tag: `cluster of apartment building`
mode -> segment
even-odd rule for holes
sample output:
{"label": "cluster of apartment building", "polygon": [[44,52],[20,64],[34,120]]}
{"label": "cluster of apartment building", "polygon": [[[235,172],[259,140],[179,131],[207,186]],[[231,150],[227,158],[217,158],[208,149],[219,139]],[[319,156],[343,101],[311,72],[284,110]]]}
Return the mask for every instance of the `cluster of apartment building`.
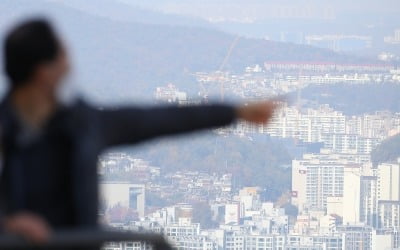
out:
{"label": "cluster of apartment building", "polygon": [[[348,116],[325,105],[309,108],[288,105],[278,112],[268,126],[254,126],[240,122],[231,127],[215,131],[219,133],[230,133],[242,135],[256,133],[281,138],[290,138],[306,143],[320,143],[322,148],[319,153],[306,153],[292,161],[292,186],[283,203],[262,200],[261,187],[245,187],[236,191],[232,186],[232,174],[222,175],[183,171],[162,175],[147,163],[137,159],[131,159],[122,165],[124,171],[139,170],[148,173],[141,184],[119,183],[104,183],[103,191],[113,197],[107,204],[122,204],[139,211],[138,219],[119,222],[108,221],[110,225],[122,229],[163,234],[176,249],[209,250],[254,250],[340,250],[386,250],[400,248],[400,162],[381,163],[375,166],[371,163],[371,151],[383,140],[400,132],[400,114],[382,112],[353,116]],[[262,66],[248,67],[243,75],[231,75],[225,72],[196,73],[203,97],[216,86],[222,97],[225,91],[230,91],[237,96],[255,98],[290,92],[304,87],[309,84],[321,84],[341,82],[356,84],[387,81],[400,82],[400,72],[386,65],[340,65],[325,63],[273,63]],[[185,104],[194,102],[173,85],[157,88],[155,95],[158,101]],[[145,194],[149,192],[156,193],[168,200],[171,195],[178,193],[182,194],[182,203],[159,208],[150,208],[146,206]],[[194,208],[191,201],[201,201],[209,206],[215,226],[207,228],[194,220]],[[112,242],[103,247],[107,250],[129,250],[152,249],[148,244],[137,242]],[[113,173],[118,155],[101,160],[102,173]],[[277,74],[274,70],[287,72]],[[293,76],[290,71],[298,71]],[[333,70],[334,74],[324,72]],[[360,74],[354,71],[365,72]]]}
{"label": "cluster of apartment building", "polygon": [[323,72],[386,72],[394,68],[393,66],[384,64],[341,64],[330,62],[296,62],[284,61],[282,62],[265,62],[264,66],[267,71],[298,71]]}
{"label": "cluster of apartment building", "polygon": [[[323,147],[339,153],[357,153],[364,154],[369,153],[383,140],[400,132],[400,114],[386,111],[378,111],[370,114],[354,115],[346,115],[339,111],[334,110],[327,105],[322,105],[312,108],[303,108],[296,105],[285,105],[282,109],[278,111],[268,125],[254,125],[243,122],[239,122],[229,128],[218,131],[222,133],[232,133],[242,135],[256,133],[263,134],[267,134],[273,137],[286,138],[292,138],[307,143],[323,143]],[[180,99],[181,103],[188,99]]]}
{"label": "cluster of apartment building", "polygon": [[[298,208],[298,215],[293,217],[288,215],[285,209],[271,202],[261,201],[259,187],[244,187],[228,201],[211,201],[210,206],[214,219],[219,222],[218,227],[205,229],[198,223],[193,222],[193,206],[188,204],[179,204],[162,208],[147,214],[138,220],[121,223],[111,223],[110,225],[118,229],[157,233],[164,235],[176,249],[209,250],[225,249],[230,250],[252,249],[285,250],[334,250],[345,249],[386,250],[399,248],[399,238],[398,234],[399,224],[399,164],[382,164],[375,169],[368,166],[368,156],[343,155],[338,154],[333,156],[325,153],[317,155],[307,155],[303,159],[293,161],[293,177],[292,204]],[[103,246],[104,250],[128,250],[151,249],[148,244],[137,242],[113,242]]]}
{"label": "cluster of apartment building", "polygon": [[400,114],[393,114],[389,112],[378,112],[356,116],[346,116],[342,112],[336,111],[326,105],[322,105],[314,109],[310,108],[304,109],[294,106],[287,106],[278,111],[275,116],[268,125],[253,125],[242,122],[237,123],[234,127],[227,129],[231,132],[239,134],[260,133],[268,134],[273,137],[286,138],[293,138],[302,142],[311,143],[323,143],[323,147],[339,153],[354,153],[367,154],[383,140],[388,137],[400,132]]}
{"label": "cluster of apartment building", "polygon": [[257,65],[246,67],[243,73],[239,74],[218,71],[212,72],[198,72],[194,73],[199,86],[199,92],[202,97],[215,96],[236,96],[240,98],[264,98],[270,96],[288,93],[304,88],[311,85],[323,85],[343,83],[346,84],[363,84],[400,83],[399,73],[397,68],[393,65],[382,62],[377,64],[340,64],[328,62],[292,62],[284,61],[282,62],[265,62],[263,66]]}
{"label": "cluster of apartment building", "polygon": [[326,62],[265,62],[263,66],[257,65],[249,66],[245,68],[243,73],[232,73],[223,71],[207,72],[196,72],[192,74],[196,78],[197,86],[192,86],[198,89],[198,96],[188,97],[187,93],[170,83],[165,86],[160,86],[155,89],[154,96],[156,101],[166,103],[174,103],[182,105],[209,101],[209,99],[223,100],[229,97],[230,100],[241,99],[251,100],[258,99],[263,99],[295,92],[312,85],[347,84],[374,84],[389,83],[400,84],[400,70],[394,66],[386,63],[374,64],[341,64]]}
{"label": "cluster of apartment building", "polygon": [[[121,224],[110,224],[113,226],[120,229],[159,233],[163,234],[171,243],[177,249],[253,249],[284,249],[286,242],[286,235],[289,229],[289,217],[283,208],[276,208],[272,202],[261,202],[258,187],[245,187],[238,192],[231,200],[221,201],[214,200],[210,204],[214,220],[220,221],[218,228],[202,229],[200,223],[193,223],[193,209],[192,205],[186,204],[179,204],[172,206],[163,208],[148,214],[140,220]],[[121,250],[146,249],[149,247],[144,243],[136,243],[135,248],[132,243],[110,243],[103,248],[109,250]]]}
{"label": "cluster of apartment building", "polygon": [[[178,172],[165,175],[166,181],[159,178],[144,184],[137,184],[107,181],[102,183],[102,192],[108,206],[125,206],[138,212],[137,219],[107,223],[117,228],[163,234],[177,249],[215,250],[220,249],[301,249],[305,250],[318,249],[349,249],[382,250],[399,248],[400,210],[400,162],[395,162],[372,165],[369,153],[351,152],[338,152],[324,147],[319,153],[308,153],[292,161],[292,188],[288,199],[293,207],[297,208],[297,213],[289,212],[280,204],[261,200],[261,187],[245,187],[237,191],[232,190],[232,178],[231,174],[221,175],[193,172]],[[188,203],[182,203],[157,209],[147,208],[145,197],[147,192],[185,193],[185,199],[207,202],[216,226],[211,228],[204,228],[198,223],[193,222],[193,206]],[[111,154],[102,158],[101,165],[105,168],[118,168],[128,171],[137,165],[146,165],[144,161],[132,158],[123,154]],[[116,250],[151,249],[151,246],[138,242],[128,242],[120,243],[112,242],[103,247],[108,250]]]}
{"label": "cluster of apartment building", "polygon": [[[299,213],[293,228],[293,233],[304,235],[324,234],[333,235],[340,233],[345,228],[364,234],[361,248],[352,247],[343,249],[391,249],[398,248],[398,232],[400,224],[400,162],[384,163],[374,166],[370,163],[369,154],[345,154],[333,153],[324,149],[320,154],[306,154],[300,159],[293,160],[292,169],[292,204],[297,207]],[[384,245],[373,247],[373,236],[383,240]]]}

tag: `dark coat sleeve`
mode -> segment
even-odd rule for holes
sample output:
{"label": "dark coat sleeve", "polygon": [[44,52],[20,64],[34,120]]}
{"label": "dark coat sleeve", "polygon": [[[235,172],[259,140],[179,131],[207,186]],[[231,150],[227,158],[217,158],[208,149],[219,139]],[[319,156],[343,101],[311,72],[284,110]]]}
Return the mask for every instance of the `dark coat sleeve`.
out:
{"label": "dark coat sleeve", "polygon": [[164,107],[136,108],[123,108],[112,110],[101,110],[97,111],[97,120],[99,123],[101,136],[106,146],[134,143],[160,136],[176,134],[211,128],[219,127],[227,125],[231,123],[236,119],[235,107],[227,105],[202,105],[204,106]]}

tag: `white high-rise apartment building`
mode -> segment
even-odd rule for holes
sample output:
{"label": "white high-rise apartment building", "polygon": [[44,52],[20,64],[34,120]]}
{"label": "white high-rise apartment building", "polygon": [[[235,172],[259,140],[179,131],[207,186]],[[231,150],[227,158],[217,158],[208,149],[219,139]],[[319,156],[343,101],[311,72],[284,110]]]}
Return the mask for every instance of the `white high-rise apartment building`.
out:
{"label": "white high-rise apartment building", "polygon": [[[292,161],[292,204],[298,208],[300,213],[305,209],[327,210],[327,197],[343,197],[344,179],[344,174],[345,168],[354,169],[359,173],[356,178],[360,179],[364,169],[362,166],[370,161],[370,156],[362,154],[345,154],[333,153],[328,150],[321,150],[321,153],[317,154],[307,154],[303,155],[302,159]],[[361,184],[360,180],[357,189],[363,192],[364,188]],[[362,200],[367,200],[363,196]]]}
{"label": "white high-rise apartment building", "polygon": [[397,231],[400,229],[400,201],[395,201],[381,200],[379,201],[378,202],[378,227],[382,229],[389,229]]}
{"label": "white high-rise apartment building", "polygon": [[378,205],[377,212],[378,213],[377,220],[378,228],[398,230],[400,229],[400,163],[383,163],[378,165],[377,176],[377,207]]}
{"label": "white high-rise apartment building", "polygon": [[327,197],[332,196],[339,196],[343,195],[343,185],[344,165],[339,164],[335,163],[322,163],[324,164],[310,165],[307,168],[306,191],[307,208],[308,207],[312,209],[325,210],[327,203]]}
{"label": "white high-rise apartment building", "polygon": [[377,176],[361,176],[360,181],[361,186],[360,189],[361,190],[360,195],[360,221],[364,223],[369,226],[376,226],[377,210]]}
{"label": "white high-rise apartment building", "polygon": [[346,122],[346,134],[356,134],[368,138],[376,138],[385,139],[388,135],[389,130],[399,130],[399,118],[398,114],[393,114],[389,112],[384,112],[380,111],[373,114],[366,114],[362,116],[355,116],[347,117]]}
{"label": "white high-rise apartment building", "polygon": [[368,227],[363,225],[344,225],[339,227],[338,228],[338,232],[342,234],[343,236],[343,240],[344,244],[342,249],[349,250],[360,250],[358,249],[367,250],[376,250],[372,248],[372,236],[374,235],[374,231],[372,227]]}
{"label": "white high-rise apartment building", "polygon": [[377,202],[376,197],[376,186],[377,182],[375,176],[363,176],[362,169],[360,166],[355,165],[353,166],[346,166],[344,169],[344,184],[342,202],[342,209],[343,225],[356,225],[363,223],[369,226],[373,226],[376,225]]}
{"label": "white high-rise apartment building", "polygon": [[104,201],[107,206],[106,209],[108,209],[118,205],[122,206],[122,207],[135,209],[138,213],[140,217],[144,217],[145,213],[145,186],[141,184],[134,184],[127,182],[104,182],[100,184],[101,196],[102,201]]}
{"label": "white high-rise apartment building", "polygon": [[361,155],[341,154],[334,154],[327,152],[323,152],[319,154],[307,154],[303,155],[303,159],[297,160],[293,160],[292,165],[292,204],[298,207],[300,213],[305,209],[327,210],[327,197],[343,197],[344,179],[344,171],[346,167],[356,167],[361,168],[361,164],[365,162],[366,158]]}
{"label": "white high-rise apartment building", "polygon": [[331,134],[321,134],[321,142],[323,142],[325,148],[333,150],[334,152],[341,153],[366,154],[369,154],[378,144],[380,140],[377,138],[371,138],[363,137],[359,135],[355,134],[335,134],[329,133]]}
{"label": "white high-rise apartment building", "polygon": [[287,242],[284,250],[307,250],[311,249],[314,250],[319,249],[323,250],[327,249],[332,250],[342,250],[344,244],[343,240],[342,235],[338,234],[334,234],[330,235],[287,235]]}
{"label": "white high-rise apartment building", "polygon": [[378,192],[377,196],[378,200],[395,201],[400,201],[400,163],[383,163],[378,166],[377,176],[378,184]]}
{"label": "white high-rise apartment building", "polygon": [[242,249],[249,250],[255,249],[262,250],[270,250],[274,249],[279,250],[284,250],[285,242],[285,236],[279,235],[246,235],[245,238],[245,248]]}
{"label": "white high-rise apartment building", "polygon": [[307,142],[320,142],[322,134],[341,133],[345,133],[346,129],[345,122],[345,117],[341,112],[335,111],[326,106],[322,106],[318,109],[308,109],[303,112],[294,107],[288,107],[278,113],[275,117],[269,124],[265,131],[272,136],[287,138],[295,138]]}
{"label": "white high-rise apartment building", "polygon": [[359,223],[360,219],[360,212],[361,204],[360,200],[361,194],[361,171],[360,166],[346,166],[344,169],[344,176],[343,199],[343,225],[354,225]]}

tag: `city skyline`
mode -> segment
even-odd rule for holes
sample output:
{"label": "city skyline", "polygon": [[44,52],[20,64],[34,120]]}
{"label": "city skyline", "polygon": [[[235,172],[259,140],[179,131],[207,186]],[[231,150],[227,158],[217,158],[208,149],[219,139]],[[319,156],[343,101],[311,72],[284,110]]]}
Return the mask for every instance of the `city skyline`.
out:
{"label": "city skyline", "polygon": [[[155,139],[134,147],[115,147],[92,159],[96,163],[100,194],[98,215],[102,226],[115,230],[160,234],[177,250],[379,250],[400,249],[400,5],[398,0],[335,1],[321,0],[203,0],[199,1],[155,0],[142,1],[132,0],[5,0],[0,2],[0,36],[4,37],[11,26],[18,21],[38,16],[48,18],[65,39],[65,48],[71,52],[72,73],[57,96],[62,104],[81,99],[93,104],[94,111],[112,110],[117,105],[137,105],[138,110],[143,107],[176,106],[178,110],[193,106],[209,106],[215,104],[232,107],[232,117],[238,114],[237,106],[246,107],[255,102],[271,100],[279,107],[267,124],[254,124],[239,119],[227,126],[203,130],[183,137]],[[102,250],[147,250],[153,248],[147,242],[108,242]],[[0,95],[7,93],[8,80],[0,76]],[[175,121],[173,115],[159,112],[163,121]],[[158,127],[157,121],[146,126]],[[95,118],[94,125],[103,126]]]}

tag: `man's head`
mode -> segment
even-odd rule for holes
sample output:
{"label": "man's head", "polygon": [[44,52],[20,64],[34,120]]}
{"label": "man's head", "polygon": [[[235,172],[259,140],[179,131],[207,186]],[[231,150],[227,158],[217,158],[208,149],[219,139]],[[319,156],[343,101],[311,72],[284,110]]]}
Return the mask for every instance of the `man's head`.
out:
{"label": "man's head", "polygon": [[67,55],[59,38],[51,26],[46,20],[40,19],[34,19],[22,23],[13,28],[8,34],[5,40],[4,49],[4,66],[5,73],[9,80],[11,85],[11,89],[16,89],[33,83],[35,86],[44,90],[54,92],[63,78],[68,73],[69,65]]}

